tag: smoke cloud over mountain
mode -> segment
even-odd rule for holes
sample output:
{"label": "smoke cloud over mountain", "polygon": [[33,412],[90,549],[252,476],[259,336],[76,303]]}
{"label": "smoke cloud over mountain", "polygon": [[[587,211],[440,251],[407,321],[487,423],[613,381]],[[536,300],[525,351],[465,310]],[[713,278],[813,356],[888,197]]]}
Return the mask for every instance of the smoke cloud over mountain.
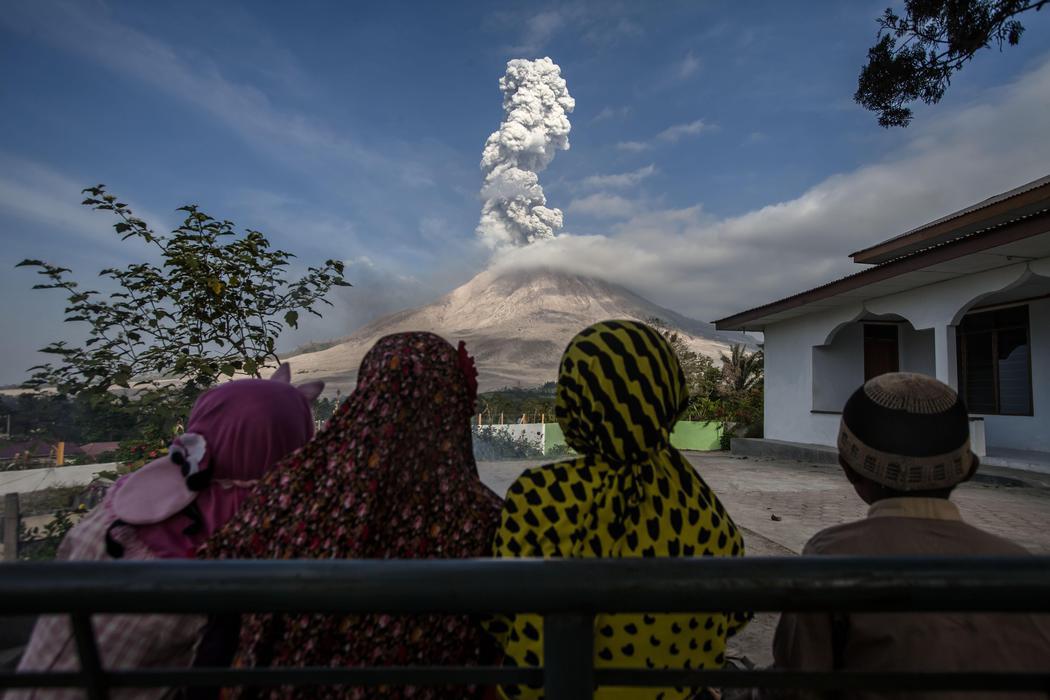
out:
{"label": "smoke cloud over mountain", "polygon": [[568,136],[571,126],[567,115],[576,107],[558,67],[549,57],[535,60],[516,59],[508,62],[505,75],[500,79],[505,117],[499,128],[487,138],[481,161],[484,182],[481,192],[484,202],[476,233],[489,247],[496,249],[523,246],[538,240],[554,238],[564,223],[561,209],[548,207],[538,176],[552,161],[557,151],[569,149]]}

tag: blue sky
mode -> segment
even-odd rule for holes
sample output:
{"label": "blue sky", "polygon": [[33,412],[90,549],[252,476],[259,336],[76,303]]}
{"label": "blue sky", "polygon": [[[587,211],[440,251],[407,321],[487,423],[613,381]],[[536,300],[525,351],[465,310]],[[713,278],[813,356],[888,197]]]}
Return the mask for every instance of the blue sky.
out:
{"label": "blue sky", "polygon": [[0,17],[0,264],[5,360],[0,382],[18,381],[42,344],[75,331],[62,327],[58,295],[30,291],[34,275],[12,266],[26,256],[70,266],[83,277],[140,252],[118,243],[104,216],[79,207],[79,188],[103,181],[157,228],[174,226],[177,206],[194,201],[210,213],[262,231],[306,262],[332,257],[347,260],[353,289],[340,293],[326,317],[281,340],[286,349],[302,341],[340,336],[379,314],[430,300],[492,264],[492,253],[477,241],[481,147],[502,118],[498,81],[508,59],[550,56],[560,67],[576,104],[568,149],[540,176],[550,205],[565,210],[565,237],[551,244],[500,256],[495,265],[550,264],[611,278],[687,315],[708,320],[808,287],[848,270],[844,256],[853,250],[1050,171],[1046,110],[1050,103],[1050,11],[1024,16],[1028,30],[1019,47],[985,52],[956,78],[941,105],[918,109],[912,128],[886,131],[850,99],[883,2],[439,3],[154,3],[34,0],[9,3]]}

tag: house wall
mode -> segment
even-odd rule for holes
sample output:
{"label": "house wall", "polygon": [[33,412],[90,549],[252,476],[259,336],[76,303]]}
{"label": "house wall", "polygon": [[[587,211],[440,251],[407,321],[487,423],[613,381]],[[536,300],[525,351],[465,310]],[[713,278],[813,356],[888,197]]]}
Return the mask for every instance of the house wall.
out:
{"label": "house wall", "polygon": [[852,323],[838,331],[830,344],[812,347],[812,376],[820,377],[822,381],[812,382],[812,411],[840,412],[846,401],[855,389],[864,382],[864,329],[861,323]]}
{"label": "house wall", "polygon": [[[866,314],[895,315],[909,322],[901,325],[901,370],[930,374],[956,387],[957,379],[955,342],[956,324],[969,307],[994,293],[1020,283],[1033,273],[1050,277],[1050,261],[1044,260],[1005,267],[858,303],[851,304],[768,325],[764,334],[766,376],[765,395],[765,436],[770,439],[826,445],[835,445],[839,415],[828,411],[838,411],[863,378],[863,336],[859,325],[850,326]],[[1034,412],[1033,417],[987,416],[984,422],[988,448],[1003,447],[1025,450],[1050,451],[1050,299],[1030,302],[1031,347]]]}
{"label": "house wall", "polygon": [[933,329],[915,330],[905,324],[900,325],[900,370],[904,371],[936,376],[935,353],[935,339]]}
{"label": "house wall", "polygon": [[[864,309],[858,304],[788,320],[767,326],[764,337],[765,373],[765,415],[764,434],[766,438],[791,442],[834,445],[838,428],[839,416],[833,413],[813,413],[814,392],[813,371],[815,365],[819,369],[825,360],[842,369],[834,360],[834,351],[819,359],[814,354],[814,346],[822,346],[835,337],[835,332],[861,315]],[[830,402],[830,394],[821,395]]]}
{"label": "house wall", "polygon": [[993,449],[997,447],[1050,452],[1050,298],[1029,302],[1033,401],[1033,416],[985,416],[985,428],[988,447]]}

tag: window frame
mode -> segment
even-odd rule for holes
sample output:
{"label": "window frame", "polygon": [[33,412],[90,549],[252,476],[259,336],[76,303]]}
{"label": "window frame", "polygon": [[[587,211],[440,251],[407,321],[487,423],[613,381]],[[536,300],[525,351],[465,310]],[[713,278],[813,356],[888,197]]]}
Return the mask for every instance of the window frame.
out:
{"label": "window frame", "polygon": [[[966,371],[967,363],[967,336],[987,333],[991,333],[992,376],[994,412],[978,412],[970,411],[971,415],[988,416],[1034,417],[1035,389],[1032,378],[1031,310],[1028,303],[1019,303],[1000,306],[985,309],[973,310],[965,314],[956,328],[957,362],[957,378],[960,395],[966,400],[968,392]],[[1028,407],[1026,412],[1002,412],[1000,397],[999,352],[999,332],[1004,331],[1022,330],[1025,332],[1025,341],[1028,348],[1027,359]],[[993,323],[991,328],[967,332],[963,330],[963,324],[968,316],[994,313],[1001,310],[1024,308],[1024,323],[997,325]]]}

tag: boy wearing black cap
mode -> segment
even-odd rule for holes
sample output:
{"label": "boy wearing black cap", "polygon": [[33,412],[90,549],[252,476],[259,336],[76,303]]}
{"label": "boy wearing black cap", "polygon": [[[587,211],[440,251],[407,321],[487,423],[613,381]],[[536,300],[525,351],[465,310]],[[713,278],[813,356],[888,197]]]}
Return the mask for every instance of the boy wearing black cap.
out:
{"label": "boy wearing black cap", "polygon": [[[873,378],[853,394],[844,407],[838,441],[840,465],[859,496],[871,506],[867,519],[825,529],[808,541],[803,555],[908,556],[994,556],[1027,554],[1021,546],[965,523],[949,497],[954,487],[975,475],[979,460],[970,450],[968,411],[954,390],[929,376],[907,373],[892,373]],[[831,615],[827,614],[783,614],[774,639],[775,667],[791,670],[912,671],[1043,671],[1050,666],[1050,625],[1040,616],[1017,614],[908,613]],[[980,698],[996,694],[964,693],[900,694],[894,697]],[[860,692],[853,697],[876,697]]]}

